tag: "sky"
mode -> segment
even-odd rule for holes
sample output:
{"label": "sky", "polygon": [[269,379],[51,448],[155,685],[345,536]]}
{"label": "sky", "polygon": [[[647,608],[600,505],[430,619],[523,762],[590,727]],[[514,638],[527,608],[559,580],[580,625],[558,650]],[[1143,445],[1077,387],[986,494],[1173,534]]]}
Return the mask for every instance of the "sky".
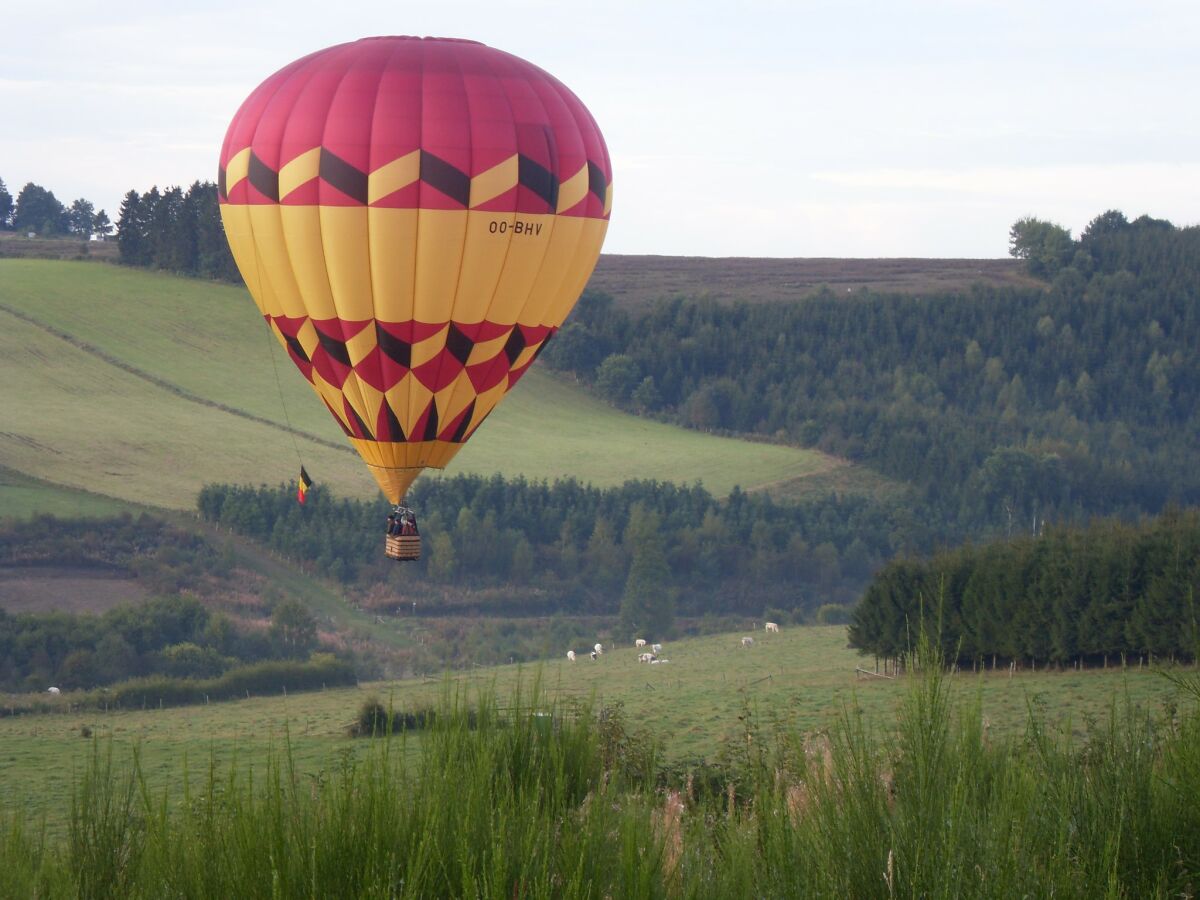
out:
{"label": "sky", "polygon": [[740,0],[679,2],[558,0],[386,0],[198,0],[190,5],[138,0],[0,0],[0,175],[14,198],[28,181],[50,190],[65,204],[84,197],[116,219],[125,193],[214,179],[224,130],[244,98],[271,73],[309,52],[369,35],[404,34],[472,38],[522,57],[557,76],[587,104],[605,136],[614,167],[614,200],[605,253],[720,257],[1000,257],[1007,256],[1009,227],[1025,215],[1053,221],[1077,234],[1108,208],[1189,225],[1200,223],[1200,6],[1193,0],[1009,0],[915,0],[911,2]]}

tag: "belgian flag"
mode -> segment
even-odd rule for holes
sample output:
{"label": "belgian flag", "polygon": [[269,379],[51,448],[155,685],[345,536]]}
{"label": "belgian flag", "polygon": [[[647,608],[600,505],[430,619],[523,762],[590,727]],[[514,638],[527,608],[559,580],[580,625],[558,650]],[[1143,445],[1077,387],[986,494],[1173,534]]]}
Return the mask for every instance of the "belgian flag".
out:
{"label": "belgian flag", "polygon": [[302,465],[298,484],[297,499],[300,504],[304,504],[306,500],[306,496],[313,483],[311,479]]}

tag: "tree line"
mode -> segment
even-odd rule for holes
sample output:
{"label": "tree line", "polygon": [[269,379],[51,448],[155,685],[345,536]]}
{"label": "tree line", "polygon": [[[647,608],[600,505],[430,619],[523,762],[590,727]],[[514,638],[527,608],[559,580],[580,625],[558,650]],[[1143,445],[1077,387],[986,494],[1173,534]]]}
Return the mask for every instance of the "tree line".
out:
{"label": "tree line", "polygon": [[558,612],[619,616],[623,629],[669,629],[673,614],[741,613],[761,615],[767,607],[804,616],[826,601],[851,602],[900,538],[918,527],[901,504],[885,505],[859,497],[830,497],[801,505],[782,505],[765,496],[736,490],[720,501],[701,487],[635,480],[618,487],[598,488],[569,479],[552,482],[465,475],[419,480],[408,500],[419,511],[424,550],[420,562],[398,566],[383,557],[381,504],[335,498],[318,484],[301,507],[290,487],[206,485],[197,497],[201,516],[262,542],[281,553],[345,584],[364,585],[397,579],[396,583],[425,585],[428,597],[442,597],[429,612],[523,615]]}
{"label": "tree line", "polygon": [[57,612],[9,614],[0,608],[0,691],[45,691],[51,684],[65,690],[84,690],[155,677],[160,685],[169,680],[220,679],[253,663],[268,661],[306,661],[317,647],[316,622],[299,601],[285,599],[276,605],[270,630],[260,631],[238,626],[227,616],[212,612],[194,597],[178,594],[117,606],[100,615]]}
{"label": "tree line", "polygon": [[1195,297],[1200,294],[1200,229],[1109,212],[1094,220],[1078,241],[1053,224],[1024,220],[1013,227],[1013,251],[1049,282],[1041,289],[977,287],[966,293],[923,297],[861,293],[850,298],[829,293],[785,303],[729,303],[675,298],[638,312],[623,311],[605,295],[589,292],[542,357],[548,364],[579,379],[619,407],[695,429],[748,434],[811,446],[859,461],[917,487],[921,515],[956,536],[1014,533],[1041,520],[1083,521],[1090,515],[1155,513],[1169,502],[1200,503],[1200,474],[1190,462],[1200,434],[1200,322]]}
{"label": "tree line", "polygon": [[270,625],[268,629],[248,629],[226,614],[211,611],[193,593],[199,586],[234,578],[234,562],[198,535],[170,526],[153,516],[121,516],[101,520],[71,521],[46,516],[0,526],[0,565],[30,567],[61,564],[63,560],[131,576],[153,596],[144,603],[125,602],[99,615],[57,612],[9,614],[0,609],[0,690],[45,690],[50,684],[65,689],[84,689],[152,676],[181,679],[218,678],[249,663],[266,660],[304,660],[318,648],[317,623],[298,600],[274,598],[269,605]]}
{"label": "tree line", "polygon": [[1170,509],[1158,517],[1135,524],[1109,518],[1085,526],[1048,526],[1043,534],[967,545],[922,559],[906,558],[892,561],[878,573],[854,611],[850,632],[851,645],[885,659],[907,653],[921,625],[938,635],[946,658],[964,663],[1103,664],[1132,656],[1194,660],[1200,647],[1197,601],[1200,590],[1200,508]]}
{"label": "tree line", "polygon": [[160,269],[178,274],[237,282],[241,279],[229,249],[220,217],[216,183],[196,181],[185,191],[177,185],[160,191],[156,185],[143,194],[130,190],[123,199],[117,224],[117,238],[121,263],[128,265]]}
{"label": "tree line", "polygon": [[97,211],[91,201],[80,197],[66,207],[50,190],[31,182],[27,183],[14,198],[1,178],[0,180],[0,230],[33,233],[43,236],[73,236],[87,240],[93,236],[104,237],[112,233],[112,224],[105,210]]}

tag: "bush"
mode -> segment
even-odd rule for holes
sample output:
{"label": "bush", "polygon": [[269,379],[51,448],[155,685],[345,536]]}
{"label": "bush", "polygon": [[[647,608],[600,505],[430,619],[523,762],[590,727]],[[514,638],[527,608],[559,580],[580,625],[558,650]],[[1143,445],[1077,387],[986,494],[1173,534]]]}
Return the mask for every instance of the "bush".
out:
{"label": "bush", "polygon": [[156,676],[131,680],[115,685],[103,692],[92,692],[84,702],[92,706],[109,705],[133,707],[185,705],[213,700],[233,699],[251,694],[277,694],[281,692],[315,690],[328,686],[354,684],[357,680],[352,666],[327,654],[315,654],[307,661],[272,661],[234,668],[215,679],[191,679]]}
{"label": "bush", "polygon": [[[432,726],[436,720],[436,711],[431,707],[424,707],[409,711],[394,710],[384,705],[378,697],[370,696],[361,705],[356,721],[350,727],[349,732],[352,737],[370,737],[387,736],[396,732],[421,730]],[[467,723],[469,728],[474,726],[473,716]]]}
{"label": "bush", "polygon": [[850,623],[853,612],[853,606],[828,603],[819,607],[815,615],[815,622],[820,625],[845,625]]}

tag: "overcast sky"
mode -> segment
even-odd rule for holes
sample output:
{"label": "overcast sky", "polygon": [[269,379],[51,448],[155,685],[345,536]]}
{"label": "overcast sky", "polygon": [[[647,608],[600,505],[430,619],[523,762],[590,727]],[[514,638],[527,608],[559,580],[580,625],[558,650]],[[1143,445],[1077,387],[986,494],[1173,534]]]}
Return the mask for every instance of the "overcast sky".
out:
{"label": "overcast sky", "polygon": [[383,0],[197,0],[203,11],[179,12],[162,0],[0,0],[0,175],[13,195],[32,180],[66,203],[83,196],[115,218],[125,192],[214,179],[224,130],[243,99],[263,79],[293,59],[323,47],[378,33],[469,37],[523,57],[556,75],[591,109],[607,140],[614,164],[614,208],[605,252],[702,256],[995,257],[1007,255],[1008,227],[1023,215],[1050,219],[1078,233],[1092,217],[1110,207],[1193,225],[1200,221],[1200,5],[1192,0],[829,2],[691,2],[544,0]]}

